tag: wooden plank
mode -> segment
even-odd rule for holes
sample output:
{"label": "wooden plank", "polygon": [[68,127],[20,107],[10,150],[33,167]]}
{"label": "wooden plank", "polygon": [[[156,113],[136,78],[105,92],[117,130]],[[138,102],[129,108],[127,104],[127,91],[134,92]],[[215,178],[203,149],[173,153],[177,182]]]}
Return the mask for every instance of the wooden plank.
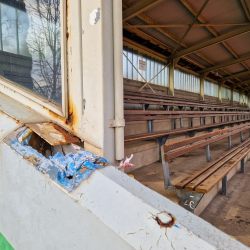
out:
{"label": "wooden plank", "polygon": [[211,124],[207,125],[198,126],[190,128],[177,129],[171,130],[161,131],[150,133],[146,133],[135,135],[125,136],[124,141],[126,142],[140,140],[148,140],[153,139],[157,137],[160,137],[168,135],[177,135],[186,133],[192,131],[200,131],[204,130],[208,128],[219,127],[225,125],[229,125],[233,123],[247,122],[250,119],[248,118],[246,119],[244,119],[233,121],[228,122]]}
{"label": "wooden plank", "polygon": [[210,168],[204,173],[192,181],[187,185],[185,186],[185,190],[193,191],[193,190],[208,178],[219,169],[226,163],[243,150],[247,147],[249,146],[249,142],[245,147],[241,147],[239,148],[235,151],[230,154]]}
{"label": "wooden plank", "polygon": [[177,141],[177,142],[170,143],[166,143],[164,146],[164,151],[167,152],[184,146],[189,145],[189,144],[198,142],[205,139],[219,135],[230,132],[236,130],[232,128],[227,128],[229,129],[223,129],[219,131],[212,132],[186,139]]}
{"label": "wooden plank", "polygon": [[240,148],[246,144],[250,142],[250,138],[240,144],[236,147],[234,147],[222,155],[223,156],[219,158],[212,161],[208,163],[201,169],[196,171],[192,174],[187,177],[175,185],[175,188],[180,189],[184,188],[186,186],[196,178],[198,177],[213,166],[218,162],[220,161],[233,152]]}
{"label": "wooden plank", "polygon": [[[216,111],[171,111],[153,110],[124,110],[124,115],[160,115],[158,114],[165,115],[177,115],[181,114],[198,115],[202,114],[223,115],[239,115],[239,113],[240,112]],[[240,114],[250,114],[249,112],[241,112]]]}
{"label": "wooden plank", "polygon": [[225,108],[229,109],[246,110],[250,110],[249,108],[237,106],[232,106],[221,103],[213,103],[203,100],[199,100],[183,98],[167,95],[163,93],[155,93],[155,94],[147,92],[141,92],[134,90],[132,90],[124,89],[124,94],[128,96],[143,97],[148,97],[166,100],[171,100],[176,101],[187,102],[196,103],[203,106],[205,105],[209,105],[210,107]]}
{"label": "wooden plank", "polygon": [[235,134],[248,129],[250,128],[249,124],[248,126],[244,127],[245,128],[238,129],[232,132],[227,133],[219,136],[217,136],[214,138],[208,139],[205,141],[197,143],[187,147],[182,148],[178,150],[172,151],[174,152],[169,152],[165,154],[165,160],[168,161],[178,157],[182,155],[193,151],[197,149],[205,146],[227,137]]}
{"label": "wooden plank", "polygon": [[248,147],[243,150],[238,154],[235,156],[225,164],[217,171],[207,179],[203,182],[197,187],[195,189],[196,192],[207,193],[222,179],[229,173],[231,169],[237,165],[241,160],[242,159],[250,152],[250,148]]}

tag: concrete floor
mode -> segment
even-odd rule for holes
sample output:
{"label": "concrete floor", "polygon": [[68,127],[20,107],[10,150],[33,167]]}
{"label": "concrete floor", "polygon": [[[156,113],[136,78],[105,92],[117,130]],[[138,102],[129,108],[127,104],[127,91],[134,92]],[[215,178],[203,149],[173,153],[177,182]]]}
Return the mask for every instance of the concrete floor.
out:
{"label": "concrete floor", "polygon": [[[246,174],[236,173],[228,183],[228,195],[224,196],[220,194],[217,195],[201,214],[200,217],[212,224],[219,229],[232,236],[244,244],[250,247],[250,191],[247,186],[250,182],[250,162],[246,161]],[[197,170],[203,167],[206,163],[205,147],[204,147],[177,158],[170,162],[169,166],[170,168],[170,174],[171,182],[174,184],[180,181]],[[175,192],[164,190],[162,166],[161,163],[158,162],[145,166],[130,173],[130,174],[134,175],[135,179],[151,189],[157,192],[175,202],[178,203],[179,199]],[[228,150],[228,140],[226,139],[210,144],[211,156],[214,160],[219,157]],[[240,144],[240,134],[232,136],[232,145],[234,146]],[[243,137],[246,139],[249,137],[249,133],[245,132]]]}

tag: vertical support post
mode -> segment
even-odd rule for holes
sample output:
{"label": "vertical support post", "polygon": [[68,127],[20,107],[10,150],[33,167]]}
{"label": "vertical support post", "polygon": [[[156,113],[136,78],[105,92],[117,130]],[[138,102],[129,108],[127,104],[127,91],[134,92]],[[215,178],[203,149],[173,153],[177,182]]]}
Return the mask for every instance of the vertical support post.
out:
{"label": "vertical support post", "polygon": [[210,145],[206,145],[206,156],[207,162],[210,162],[212,159],[210,155]]}
{"label": "vertical support post", "polygon": [[204,125],[206,125],[206,117],[203,118]]}
{"label": "vertical support post", "polygon": [[[193,118],[191,118],[191,127],[193,127]],[[249,132],[250,134],[250,131]]]}
{"label": "vertical support post", "polygon": [[177,59],[173,59],[169,65],[169,89],[168,94],[174,96],[174,69],[180,58],[175,58]]}
{"label": "vertical support post", "polygon": [[231,91],[231,104],[233,107],[234,103],[234,88],[232,86]]}
{"label": "vertical support post", "polygon": [[169,163],[165,161],[165,157],[164,146],[161,147],[162,163],[163,168],[164,180],[164,186],[166,190],[169,186],[171,186],[170,178],[169,167]]}
{"label": "vertical support post", "polygon": [[216,117],[214,115],[213,119],[213,123],[216,123]]}
{"label": "vertical support post", "polygon": [[230,150],[232,147],[231,140],[231,136],[228,136],[228,146]]}
{"label": "vertical support post", "polygon": [[200,125],[203,125],[202,118],[201,116],[200,119]]}
{"label": "vertical support post", "polygon": [[243,103],[242,102],[243,93],[242,90],[239,94],[239,104],[241,107]]}
{"label": "vertical support post", "polygon": [[204,86],[205,78],[205,74],[200,74],[200,100],[204,100]]}
{"label": "vertical support post", "polygon": [[222,193],[223,195],[227,195],[227,174],[222,180]]}
{"label": "vertical support post", "polygon": [[175,118],[174,120],[174,129],[178,128],[177,127],[177,123],[176,125],[177,122]]}
{"label": "vertical support post", "polygon": [[153,133],[153,121],[155,120],[150,120],[152,121],[148,121],[148,133]]}
{"label": "vertical support post", "polygon": [[240,132],[240,137],[242,143],[244,141],[243,136],[243,132]]}
{"label": "vertical support post", "polygon": [[245,159],[244,157],[241,161],[241,173],[245,173]]}
{"label": "vertical support post", "polygon": [[219,104],[220,103],[222,103],[222,87],[223,85],[226,81],[225,80],[219,83],[218,97]]}
{"label": "vertical support post", "polygon": [[183,128],[183,121],[181,117],[180,120],[180,128]]}

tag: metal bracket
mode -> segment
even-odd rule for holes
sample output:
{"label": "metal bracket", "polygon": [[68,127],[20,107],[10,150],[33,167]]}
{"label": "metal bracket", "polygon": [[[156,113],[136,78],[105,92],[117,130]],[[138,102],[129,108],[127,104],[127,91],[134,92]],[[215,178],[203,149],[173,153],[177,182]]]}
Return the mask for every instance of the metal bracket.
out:
{"label": "metal bracket", "polygon": [[244,157],[241,161],[241,173],[245,173],[245,159]]}
{"label": "metal bracket", "polygon": [[164,185],[165,189],[169,189],[170,187],[170,189],[174,188],[174,187],[170,181],[169,165],[169,163],[168,162],[164,162],[162,163],[163,167],[164,183]]}
{"label": "metal bracket", "polygon": [[227,174],[222,180],[222,193],[223,195],[227,195]]}
{"label": "metal bracket", "polygon": [[192,130],[194,131],[188,131],[187,133],[189,137],[194,137],[197,132],[197,130]]}
{"label": "metal bracket", "polygon": [[149,104],[145,104],[141,106],[143,106],[143,109],[144,111],[148,110],[149,106]]}
{"label": "metal bracket", "polygon": [[165,135],[167,136],[157,137],[155,138],[159,146],[159,150],[160,162],[162,162],[161,152],[161,148],[166,142],[169,136],[170,135]]}
{"label": "metal bracket", "polygon": [[167,105],[163,105],[163,107],[165,111],[169,111],[169,106]]}
{"label": "metal bracket", "polygon": [[240,132],[240,136],[241,142],[244,142],[243,136],[243,132]]}
{"label": "metal bracket", "polygon": [[211,128],[207,128],[207,132],[211,132],[215,129],[212,127]]}
{"label": "metal bracket", "polygon": [[211,156],[210,155],[210,146],[208,145],[206,145],[206,156],[207,162],[211,162],[212,160]]}
{"label": "metal bracket", "polygon": [[232,147],[231,140],[231,136],[228,136],[228,146],[230,150]]}
{"label": "metal bracket", "polygon": [[183,121],[181,117],[180,120],[180,128],[183,128]]}
{"label": "metal bracket", "polygon": [[175,189],[176,192],[179,198],[180,199],[179,204],[180,205],[187,210],[193,213],[195,208],[196,208],[203,197],[204,195],[204,193],[199,193],[191,191],[188,191],[184,189]]}
{"label": "metal bracket", "polygon": [[119,119],[117,118],[113,120],[109,120],[109,128],[113,128],[124,127],[125,125],[125,119]]}
{"label": "metal bracket", "polygon": [[154,120],[149,120],[148,123],[148,133],[153,133],[153,126],[154,128],[153,124]]}
{"label": "metal bracket", "polygon": [[218,128],[223,129],[225,128],[225,125],[222,125]]}

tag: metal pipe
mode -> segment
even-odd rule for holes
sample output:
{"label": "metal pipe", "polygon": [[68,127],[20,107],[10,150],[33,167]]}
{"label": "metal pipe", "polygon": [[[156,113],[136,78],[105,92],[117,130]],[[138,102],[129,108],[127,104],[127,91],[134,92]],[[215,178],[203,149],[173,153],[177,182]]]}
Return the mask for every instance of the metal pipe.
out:
{"label": "metal pipe", "polygon": [[[123,93],[123,45],[122,10],[122,1],[113,0],[113,31],[114,53],[114,81],[115,103],[115,119],[120,121],[124,120],[124,116]],[[116,160],[122,160],[124,157],[124,126],[115,127],[115,150]]]}

